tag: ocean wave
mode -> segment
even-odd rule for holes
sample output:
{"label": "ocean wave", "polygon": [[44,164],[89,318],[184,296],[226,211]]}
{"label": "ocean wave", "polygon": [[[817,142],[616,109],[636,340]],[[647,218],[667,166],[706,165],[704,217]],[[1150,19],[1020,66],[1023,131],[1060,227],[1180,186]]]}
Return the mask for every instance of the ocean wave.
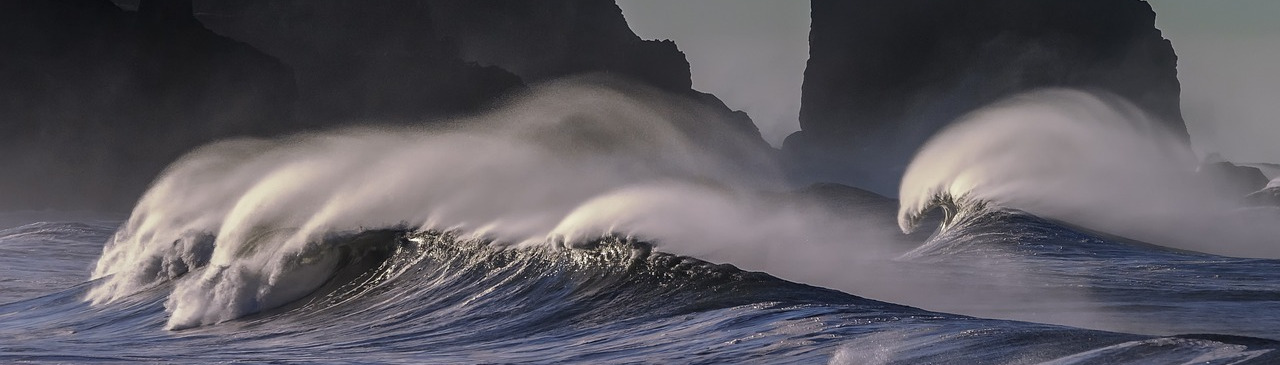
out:
{"label": "ocean wave", "polygon": [[1272,243],[1280,233],[1270,216],[1261,216],[1242,209],[1238,201],[1218,196],[1214,180],[1197,174],[1198,162],[1185,142],[1174,137],[1138,108],[1116,96],[1072,90],[1052,89],[1019,95],[971,113],[934,136],[920,149],[905,172],[900,190],[899,226],[905,233],[915,230],[926,211],[944,209],[950,223],[968,212],[986,209],[1012,209],[1098,231],[1170,247],[1235,256],[1260,257],[1280,257],[1280,248]]}
{"label": "ocean wave", "polygon": [[[349,247],[328,251],[338,262],[323,284],[291,303],[219,324],[166,333],[157,326],[164,314],[165,291],[200,276],[188,275],[102,306],[88,306],[74,299],[88,288],[75,287],[58,294],[0,306],[0,318],[11,320],[0,331],[15,347],[0,354],[1,360],[52,359],[83,361],[153,361],[180,357],[187,362],[263,361],[285,357],[300,361],[359,362],[665,362],[878,363],[887,364],[973,362],[1009,363],[1146,363],[1155,356],[1168,362],[1265,363],[1276,360],[1277,343],[1265,339],[1215,335],[1145,336],[951,315],[875,301],[832,290],[785,281],[767,274],[661,252],[651,243],[616,235],[581,242],[576,248],[556,246],[504,247],[457,232],[377,229],[328,236],[329,247]],[[207,350],[192,354],[193,347]]]}
{"label": "ocean wave", "polygon": [[[453,232],[503,248],[576,246],[609,235],[641,237],[671,253],[733,263],[807,282],[835,285],[850,274],[844,267],[858,257],[869,257],[897,234],[851,216],[832,216],[799,199],[775,198],[786,186],[771,151],[694,103],[646,89],[588,79],[547,84],[486,114],[459,119],[440,128],[363,129],[335,131],[270,140],[232,140],[203,147],[175,162],[156,180],[103,251],[92,276],[101,280],[86,297],[101,306],[165,282],[175,281],[168,305],[170,329],[217,323],[291,303],[320,285],[343,262],[341,252],[355,246],[335,244],[331,237],[382,229]],[[714,134],[714,142],[694,137]],[[782,251],[778,242],[795,242]]]}
{"label": "ocean wave", "polygon": [[[1033,260],[1045,250],[996,249],[963,267],[902,254],[920,251],[918,236],[903,236],[893,228],[892,201],[846,189],[815,188],[813,194],[850,194],[851,209],[824,206],[798,193],[779,192],[782,178],[766,153],[734,142],[728,133],[716,149],[693,140],[679,125],[707,121],[669,101],[614,88],[572,84],[549,86],[492,113],[443,129],[346,130],[271,140],[238,140],[209,145],[177,161],[158,179],[102,251],[84,298],[95,311],[109,312],[123,305],[164,319],[128,323],[191,333],[338,316],[378,315],[367,321],[415,336],[445,336],[451,345],[499,332],[506,328],[541,328],[542,333],[565,333],[562,327],[644,319],[648,325],[669,330],[671,318],[748,306],[746,317],[759,310],[785,318],[786,326],[803,326],[787,315],[829,315],[844,321],[897,321],[905,315],[914,321],[939,314],[855,297],[846,293],[967,314],[981,314],[994,303],[1024,303],[1032,299],[1082,303],[1079,311],[1048,310],[1015,319],[1105,327],[1097,316],[1111,314],[1091,301],[1094,277],[1074,271],[1075,266]],[[933,171],[918,195],[905,194],[898,215],[900,228],[919,226],[930,209],[945,211],[941,232],[1003,225],[985,220],[991,213],[1038,207],[1013,197],[1034,197],[1052,185],[1008,195],[999,183],[1021,183],[1001,163],[1016,160],[1004,157]],[[977,242],[970,247],[991,247],[984,239],[1036,241],[1021,234],[1040,229],[1056,237],[1078,237],[1060,226],[1014,223],[1008,232],[933,239],[925,246]],[[805,342],[843,330],[823,327],[801,330]],[[1065,273],[1049,288],[1036,275],[1047,268]],[[1087,262],[1098,267],[1125,267],[1129,263],[1105,258]],[[975,170],[1010,179],[969,179]],[[410,317],[420,329],[410,330],[395,323]],[[1095,251],[1060,261],[1095,260]],[[945,256],[962,260],[974,257],[956,249]],[[1027,209],[1027,217],[1056,217]],[[834,340],[804,350],[830,349]],[[1035,336],[1030,329],[1008,336]],[[1084,233],[1081,240],[1107,241]],[[483,324],[482,334],[467,332]]]}

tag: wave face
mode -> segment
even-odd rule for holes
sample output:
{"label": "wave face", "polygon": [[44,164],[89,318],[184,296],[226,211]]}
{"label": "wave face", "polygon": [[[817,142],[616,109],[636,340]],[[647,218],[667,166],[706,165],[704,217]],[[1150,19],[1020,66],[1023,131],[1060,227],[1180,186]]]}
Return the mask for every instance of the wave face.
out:
{"label": "wave face", "polygon": [[898,258],[901,264],[934,273],[931,280],[950,284],[955,292],[976,292],[980,295],[954,295],[944,304],[920,304],[927,308],[976,316],[1057,324],[1112,331],[1164,335],[1194,333],[1216,333],[1276,339],[1275,330],[1280,322],[1280,260],[1229,257],[1169,248],[1094,231],[1010,209],[989,206],[953,222],[922,245]]}
{"label": "wave face", "polygon": [[[0,227],[17,226],[12,228],[0,230],[0,303],[11,302],[48,293],[52,289],[69,287],[82,283],[85,276],[85,263],[95,260],[101,253],[101,241],[118,227],[118,223],[78,216],[81,221],[73,223],[36,222],[23,225],[12,221],[0,221]],[[42,260],[32,260],[28,258],[46,256],[64,258],[56,261]],[[24,211],[23,215],[39,215]],[[42,220],[50,217],[38,217]]]}
{"label": "wave face", "polygon": [[220,269],[213,265],[100,306],[78,300],[98,283],[91,282],[31,299],[0,305],[0,335],[7,339],[0,360],[80,362],[158,361],[211,362],[276,360],[377,363],[472,363],[545,362],[610,363],[648,362],[723,363],[727,362],[893,364],[938,363],[1072,364],[1169,362],[1174,363],[1265,363],[1276,361],[1280,344],[1264,339],[1209,335],[1145,336],[944,314],[870,300],[832,290],[789,282],[764,274],[655,251],[653,245],[618,236],[599,238],[570,249],[541,246],[503,248],[447,232],[382,229],[327,237],[334,246],[378,248],[346,252],[332,276],[312,292],[287,305],[229,322],[175,332],[163,330],[168,290],[204,279],[198,272]]}

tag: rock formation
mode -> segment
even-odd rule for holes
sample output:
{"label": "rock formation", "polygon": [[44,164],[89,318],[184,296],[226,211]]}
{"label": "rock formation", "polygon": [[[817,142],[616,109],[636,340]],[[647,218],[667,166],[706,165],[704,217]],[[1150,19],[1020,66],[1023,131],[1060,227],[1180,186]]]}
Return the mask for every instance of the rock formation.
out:
{"label": "rock formation", "polygon": [[584,72],[611,73],[642,81],[664,90],[679,92],[688,91],[691,86],[689,65],[683,54],[672,41],[645,41],[633,33],[626,22],[620,8],[611,0],[573,0],[549,2],[534,2],[514,0],[474,0],[470,1],[439,1],[433,3],[435,23],[439,26],[441,35],[452,40],[457,46],[462,57],[482,64],[499,66],[533,82]]}
{"label": "rock formation", "polygon": [[804,80],[800,121],[802,130],[788,137],[783,148],[806,179],[847,182],[882,193],[894,194],[903,170],[916,149],[936,131],[967,112],[1011,94],[1047,86],[1103,90],[1126,98],[1161,119],[1178,136],[1187,137],[1179,106],[1180,87],[1176,75],[1176,57],[1170,44],[1155,27],[1155,15],[1148,3],[1140,0],[956,0],[813,0],[810,57]]}
{"label": "rock formation", "polygon": [[422,113],[413,106],[451,105],[450,111],[473,111],[476,101],[487,101],[522,82],[529,84],[578,74],[597,73],[638,81],[700,102],[721,112],[736,126],[747,133],[760,134],[745,113],[731,111],[715,96],[691,90],[690,65],[672,41],[644,41],[630,30],[619,7],[611,0],[574,0],[547,2],[508,0],[435,1],[389,0],[374,2],[351,0],[197,0],[196,9],[202,21],[221,34],[247,42],[283,60],[297,69],[304,106],[299,109],[320,112],[312,118],[351,117],[420,118]]}
{"label": "rock formation", "polygon": [[330,0],[210,0],[194,2],[200,20],[217,33],[245,42],[280,59],[294,68],[299,86],[298,117],[302,122],[319,127],[340,123],[362,122],[371,123],[421,122],[428,119],[478,110],[495,98],[523,85],[518,77],[502,69],[467,63],[458,57],[455,47],[439,38],[432,20],[432,2],[401,0],[372,1]]}
{"label": "rock formation", "polygon": [[[481,110],[527,84],[586,72],[645,83],[672,95],[692,100],[759,141],[753,148],[769,148],[746,114],[729,110],[717,97],[691,90],[688,63],[672,41],[644,41],[630,31],[620,10],[611,0],[578,0],[550,3],[503,0],[456,1],[260,0],[19,0],[0,3],[0,52],[6,55],[1,70],[0,122],[0,209],[47,208],[127,209],[161,169],[179,155],[203,143],[234,136],[271,136],[356,123],[420,123]],[[688,126],[696,138],[716,144],[716,135],[696,135],[700,128]]]}
{"label": "rock formation", "polygon": [[1244,201],[1246,205],[1254,206],[1275,207],[1280,207],[1280,186],[1269,186],[1245,196]]}
{"label": "rock formation", "polygon": [[[689,63],[675,43],[668,40],[643,40],[630,29],[619,7],[611,0],[571,0],[552,2],[535,2],[515,0],[435,1],[433,15],[441,36],[452,41],[464,59],[509,70],[531,83],[570,75],[594,72],[640,81],[663,90],[693,99],[712,109],[720,111],[728,121],[746,133],[758,135],[759,131],[745,113],[729,110],[720,99],[713,95],[692,90]],[[761,138],[761,146],[767,146]]]}
{"label": "rock formation", "polygon": [[[896,227],[898,223],[896,219],[899,201],[870,191],[846,185],[831,183],[816,183],[791,193],[791,196],[814,206],[825,208],[831,215],[864,222],[875,222],[878,227]],[[920,227],[939,227],[945,215],[939,210],[934,210],[925,214],[920,223]],[[918,244],[924,243],[933,233],[933,229],[919,229],[907,235],[906,242]]]}
{"label": "rock formation", "polygon": [[107,0],[6,1],[0,7],[0,54],[4,54],[0,75],[0,155],[0,208],[98,208],[128,206],[161,168],[191,147],[219,138],[266,133],[290,119],[294,85],[290,69],[274,59],[243,44],[207,31],[192,17],[189,4],[178,1],[141,1],[137,12],[125,12]]}
{"label": "rock formation", "polygon": [[1243,196],[1246,201],[1254,201],[1257,193],[1261,193],[1268,185],[1270,180],[1265,176],[1259,168],[1235,164],[1227,161],[1216,153],[1210,153],[1204,160],[1197,169],[1197,175],[1203,179],[1215,189],[1214,193],[1221,198],[1232,200],[1240,200]]}

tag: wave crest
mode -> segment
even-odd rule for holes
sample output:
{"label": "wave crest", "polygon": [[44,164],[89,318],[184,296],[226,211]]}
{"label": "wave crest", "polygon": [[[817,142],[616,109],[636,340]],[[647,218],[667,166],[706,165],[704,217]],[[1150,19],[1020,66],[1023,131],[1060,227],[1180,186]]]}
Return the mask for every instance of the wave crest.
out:
{"label": "wave crest", "polygon": [[936,134],[922,147],[906,170],[900,190],[899,227],[908,233],[916,228],[923,213],[940,206],[949,213],[948,225],[965,212],[984,207],[1016,210],[1098,231],[1175,248],[1236,256],[1273,257],[1280,253],[1271,243],[1280,232],[1271,224],[1258,224],[1239,213],[1237,201],[1222,198],[1213,178],[1196,173],[1199,164],[1190,147],[1134,105],[1112,95],[1061,89],[1050,89],[1019,95],[974,112]]}
{"label": "wave crest", "polygon": [[903,209],[899,211],[898,221],[899,227],[904,234],[911,234],[918,230],[919,226],[925,221],[929,213],[935,210],[941,210],[943,215],[938,231],[943,231],[971,217],[979,216],[988,209],[988,201],[970,199],[965,196],[954,196],[948,191],[939,191],[932,194],[932,199],[924,200],[922,205],[908,209]]}
{"label": "wave crest", "polygon": [[371,128],[328,132],[270,140],[225,141],[202,148],[172,164],[155,182],[102,253],[93,274],[96,280],[86,299],[98,305],[114,302],[143,290],[173,285],[167,304],[169,329],[213,324],[290,304],[323,285],[349,263],[385,249],[381,244],[353,244],[340,238],[378,230],[454,232],[459,242],[473,240],[502,249],[587,247],[602,236],[634,237],[660,246],[664,252],[734,265],[797,281],[849,289],[866,265],[857,263],[898,254],[898,234],[877,219],[864,219],[855,208],[837,215],[817,203],[789,194],[774,155],[759,139],[703,110],[700,104],[654,91],[586,80],[547,84],[490,113],[462,119],[440,128]]}
{"label": "wave crest", "polygon": [[[153,184],[113,240],[106,247],[92,276],[105,279],[88,294],[93,303],[106,303],[207,266],[197,277],[179,280],[169,303],[171,329],[215,323],[289,302],[319,286],[339,265],[350,245],[337,245],[327,236],[385,228],[457,230],[502,246],[543,245],[556,228],[581,204],[614,191],[661,182],[715,186],[730,190],[780,188],[783,181],[768,149],[757,139],[692,101],[611,80],[585,79],[546,84],[486,114],[438,124],[436,128],[417,127],[352,129],[269,140],[246,139],[222,142],[200,148],[171,165]],[[620,215],[607,218],[626,223],[631,217]],[[606,223],[588,221],[580,223],[606,227]]]}
{"label": "wave crest", "polygon": [[981,202],[1069,220],[1083,213],[1117,208],[1117,202],[1143,201],[1158,209],[1159,200],[1185,193],[1185,189],[1166,189],[1190,177],[1197,162],[1188,147],[1135,106],[1114,96],[1062,89],[1051,89],[1020,95],[973,112],[937,134],[921,148],[907,169],[900,190],[899,224],[906,231],[913,229],[920,213],[938,205],[959,207],[958,202]]}

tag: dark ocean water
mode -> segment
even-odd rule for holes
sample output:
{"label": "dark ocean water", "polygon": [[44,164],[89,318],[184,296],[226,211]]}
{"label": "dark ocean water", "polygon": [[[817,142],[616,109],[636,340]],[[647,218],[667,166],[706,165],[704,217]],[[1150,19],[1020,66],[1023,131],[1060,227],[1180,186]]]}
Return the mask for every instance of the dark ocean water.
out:
{"label": "dark ocean water", "polygon": [[[498,248],[435,231],[381,230],[335,234],[325,240],[343,243],[338,268],[318,290],[279,308],[254,308],[255,314],[211,325],[168,331],[166,305],[176,281],[198,280],[213,264],[107,303],[93,305],[86,299],[92,267],[121,222],[83,219],[22,224],[0,231],[0,362],[56,362],[65,363],[137,361],[193,363],[232,362],[411,363],[630,363],[1173,364],[1280,364],[1280,261],[1231,258],[1169,249],[1092,233],[1021,213],[999,210],[962,220],[895,261],[894,265],[973,294],[952,302],[887,303],[844,292],[787,281],[767,274],[663,253],[648,243],[608,236],[584,248]],[[1023,292],[1016,302],[1001,294],[982,301],[983,292]],[[918,308],[946,308],[975,316],[930,311]],[[980,317],[1039,319],[1052,324]]]}

